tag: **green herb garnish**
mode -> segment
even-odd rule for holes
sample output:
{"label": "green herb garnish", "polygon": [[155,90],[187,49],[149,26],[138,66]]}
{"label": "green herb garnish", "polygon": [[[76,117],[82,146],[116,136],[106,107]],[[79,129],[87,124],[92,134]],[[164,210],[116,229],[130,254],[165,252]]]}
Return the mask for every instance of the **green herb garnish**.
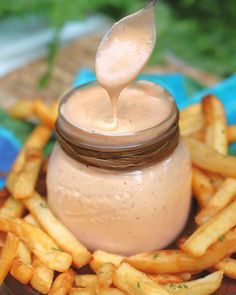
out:
{"label": "green herb garnish", "polygon": [[39,203],[40,207],[44,208],[48,208],[46,204],[44,203],[40,203],[40,205]]}
{"label": "green herb garnish", "polygon": [[218,240],[222,242],[225,240],[225,236],[223,235],[221,236],[220,236]]}
{"label": "green herb garnish", "polygon": [[157,252],[155,254],[154,252],[153,259],[154,259],[158,258],[160,254],[161,253]]}

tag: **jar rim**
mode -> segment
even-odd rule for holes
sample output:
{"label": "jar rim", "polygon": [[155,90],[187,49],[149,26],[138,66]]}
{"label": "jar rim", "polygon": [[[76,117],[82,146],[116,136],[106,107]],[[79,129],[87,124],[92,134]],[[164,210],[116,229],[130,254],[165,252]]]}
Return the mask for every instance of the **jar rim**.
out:
{"label": "jar rim", "polygon": [[[104,133],[92,132],[79,126],[72,123],[66,118],[62,111],[62,107],[71,96],[75,92],[85,87],[90,87],[97,84],[96,81],[72,88],[63,95],[60,101],[59,108],[59,113],[56,125],[66,134],[69,140],[81,142],[80,143],[82,146],[91,148],[112,149],[117,148],[115,149],[133,148],[141,146],[149,145],[151,141],[156,140],[161,137],[166,130],[172,126],[173,122],[177,122],[175,123],[178,124],[178,112],[176,104],[170,92],[158,84],[147,81],[147,82],[151,83],[156,87],[160,87],[164,94],[166,98],[170,103],[170,111],[168,115],[160,122],[152,126],[145,129],[140,130],[133,132],[114,133],[108,132]],[[147,140],[141,140],[144,135]]]}

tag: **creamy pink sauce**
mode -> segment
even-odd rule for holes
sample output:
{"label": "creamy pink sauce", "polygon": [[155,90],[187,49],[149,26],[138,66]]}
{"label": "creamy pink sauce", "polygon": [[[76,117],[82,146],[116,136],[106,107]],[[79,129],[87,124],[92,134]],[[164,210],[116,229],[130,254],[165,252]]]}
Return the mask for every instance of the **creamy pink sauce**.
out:
{"label": "creamy pink sauce", "polygon": [[170,113],[170,102],[163,97],[163,89],[150,82],[144,81],[138,81],[131,86],[127,87],[121,92],[116,110],[119,123],[115,129],[110,128],[113,121],[112,108],[108,93],[98,85],[95,85],[88,88],[80,89],[72,95],[62,107],[62,113],[72,124],[89,132],[95,132],[101,134],[110,132],[111,134],[132,133],[152,127],[160,123],[166,119]]}
{"label": "creamy pink sauce", "polygon": [[[62,222],[91,250],[101,249],[126,255],[158,249],[164,247],[172,241],[182,229],[188,215],[191,197],[191,167],[189,153],[184,143],[181,139],[176,149],[169,157],[162,161],[131,171],[119,171],[105,170],[87,166],[74,160],[66,155],[57,144],[50,159],[47,179],[49,206]],[[91,133],[104,134],[115,136],[122,134],[133,134],[157,125],[166,119],[170,112],[170,106],[164,98],[162,89],[153,83],[140,81],[134,84],[130,84],[143,68],[149,58],[155,43],[155,36],[153,7],[149,7],[123,19],[114,25],[105,37],[99,47],[96,59],[96,73],[97,79],[101,86],[92,86],[88,88],[81,89],[73,94],[61,108],[61,112],[70,123]]]}
{"label": "creamy pink sauce", "polygon": [[113,121],[110,125],[110,129],[116,129],[120,119],[117,119],[117,108],[119,96],[121,92],[141,71],[147,62],[151,54],[155,44],[156,35],[154,21],[154,6],[149,7],[126,17],[114,24],[110,30],[107,33],[100,44],[97,53],[95,65],[96,77],[101,86],[106,90],[110,97],[113,111]]}

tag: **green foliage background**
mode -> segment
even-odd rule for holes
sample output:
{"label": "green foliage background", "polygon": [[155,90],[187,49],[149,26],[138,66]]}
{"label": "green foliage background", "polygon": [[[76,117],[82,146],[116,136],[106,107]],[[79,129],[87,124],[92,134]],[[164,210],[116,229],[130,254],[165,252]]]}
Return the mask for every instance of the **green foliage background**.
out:
{"label": "green foliage background", "polygon": [[[187,63],[209,72],[224,76],[228,75],[236,70],[236,0],[161,0],[158,4],[156,10],[157,15],[156,19],[158,35],[157,44],[150,63],[163,62],[167,55],[175,56]],[[49,54],[48,58],[49,66],[48,71],[41,81],[41,85],[45,84],[51,71],[58,46],[60,38],[60,30],[67,20],[84,19],[88,14],[100,12],[115,20],[144,6],[145,0],[9,0],[7,1],[0,1],[0,19],[12,15],[18,15],[23,16],[29,13],[32,13],[44,15],[48,20],[49,24],[57,29],[54,40],[49,46]]]}

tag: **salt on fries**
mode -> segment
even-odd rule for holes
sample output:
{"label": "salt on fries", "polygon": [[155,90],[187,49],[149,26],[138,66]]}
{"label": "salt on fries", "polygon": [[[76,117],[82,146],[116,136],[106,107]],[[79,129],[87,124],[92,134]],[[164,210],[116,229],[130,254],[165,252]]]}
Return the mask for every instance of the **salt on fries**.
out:
{"label": "salt on fries", "polygon": [[208,145],[218,152],[226,156],[228,149],[227,128],[226,123],[226,119],[224,111],[224,108],[220,100],[215,97],[216,96],[210,95],[208,95],[203,98],[202,103],[202,107],[204,115],[205,120],[205,124],[206,144]]}
{"label": "salt on fries", "polygon": [[120,289],[128,294],[133,295],[133,294],[140,295],[148,295],[155,294],[166,295],[170,294],[165,288],[156,282],[155,282],[151,279],[145,274],[139,271],[127,263],[123,262],[116,270],[113,277],[113,284],[119,289]]}
{"label": "salt on fries", "polygon": [[36,257],[37,257],[44,263],[49,267],[54,270],[61,272],[66,271],[70,266],[72,262],[72,258],[70,254],[61,251],[58,247],[56,243],[45,233],[41,229],[30,224],[20,219],[16,218],[12,219],[12,218],[6,216],[0,215],[0,231],[8,232],[12,232],[22,240]]}
{"label": "salt on fries", "polygon": [[[193,179],[192,188],[200,208],[196,218],[199,227],[188,237],[182,238],[178,245],[180,249],[176,250],[162,250],[150,253],[139,254],[129,257],[98,250],[91,254],[66,228],[54,215],[47,206],[46,201],[35,190],[36,183],[40,170],[47,171],[47,165],[42,165],[42,151],[50,137],[56,118],[58,106],[58,102],[49,107],[40,101],[28,102],[23,101],[18,104],[19,108],[13,107],[11,111],[12,115],[24,119],[36,114],[42,125],[35,128],[27,140],[17,158],[7,179],[7,189],[3,189],[0,193],[0,232],[5,235],[2,240],[3,247],[0,262],[0,285],[4,280],[9,271],[13,277],[23,284],[31,284],[34,289],[44,294],[55,295],[125,295],[149,295],[153,294],[202,295],[212,294],[221,284],[223,273],[230,278],[236,279],[236,260],[229,257],[236,252],[236,157],[227,156],[227,148],[229,143],[236,141],[236,126],[227,126],[223,106],[215,96],[206,96],[202,102],[188,107],[180,113],[180,131],[185,137],[190,149],[193,165]],[[72,263],[77,268],[89,264],[94,274],[78,274],[70,268]],[[202,278],[191,280],[192,275],[208,269],[216,271]]]}
{"label": "salt on fries", "polygon": [[207,222],[202,225],[187,239],[183,245],[183,249],[189,254],[197,257],[202,255],[206,252],[207,248],[219,239],[225,236],[223,235],[226,233],[236,225],[236,201],[234,201],[214,217]]}
{"label": "salt on fries", "polygon": [[43,199],[39,194],[35,193],[32,197],[24,200],[24,204],[35,218],[40,225],[57,243],[62,249],[72,255],[73,262],[78,268],[88,263],[91,257],[90,253],[73,235],[53,214]]}

